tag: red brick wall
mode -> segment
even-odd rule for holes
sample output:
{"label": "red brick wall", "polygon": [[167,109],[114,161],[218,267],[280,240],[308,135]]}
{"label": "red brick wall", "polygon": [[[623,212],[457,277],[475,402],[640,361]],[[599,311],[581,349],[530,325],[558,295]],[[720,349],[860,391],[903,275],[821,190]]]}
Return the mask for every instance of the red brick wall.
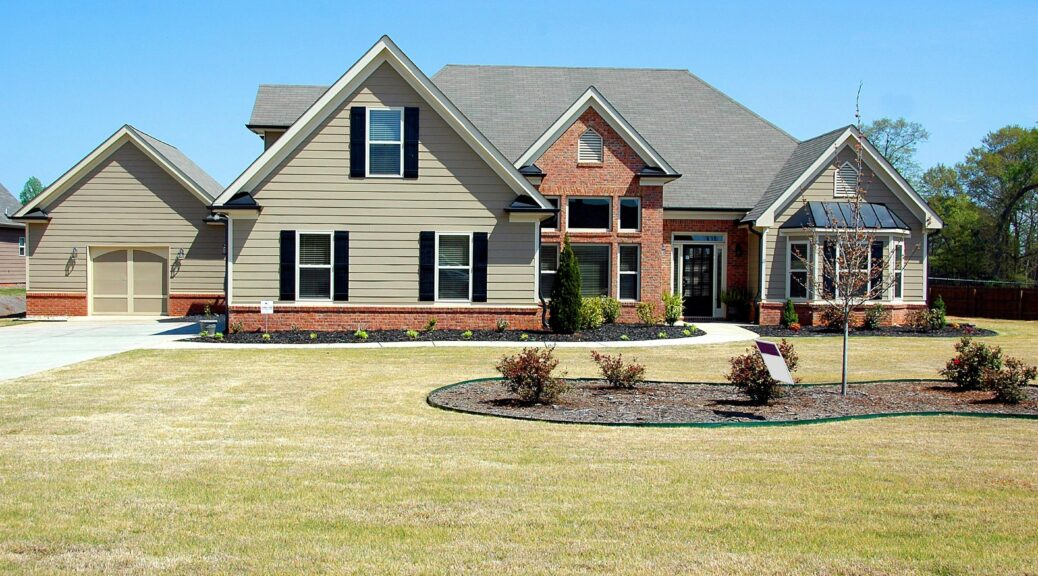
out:
{"label": "red brick wall", "polygon": [[26,300],[27,316],[31,317],[38,316],[87,316],[87,298],[85,293],[26,292]]}
{"label": "red brick wall", "polygon": [[[886,317],[880,324],[884,325],[905,325],[913,312],[927,308],[921,304],[883,304],[884,308],[889,312]],[[782,311],[784,303],[769,302],[761,304],[760,325],[780,325]],[[810,304],[794,304],[800,324],[805,326],[814,325],[816,319],[824,305]],[[860,325],[864,319],[865,309],[852,312],[851,317],[851,325]]]}
{"label": "red brick wall", "polygon": [[168,304],[168,315],[177,317],[182,316],[195,315],[199,315],[204,313],[206,305],[210,306],[210,311],[214,314],[224,312],[224,299],[222,294],[216,293],[204,293],[190,294],[178,293],[169,295]]}
{"label": "red brick wall", "polygon": [[230,326],[235,327],[239,322],[243,331],[254,331],[266,329],[272,331],[297,329],[322,331],[368,329],[421,329],[434,316],[437,320],[437,328],[450,329],[494,329],[498,319],[506,319],[512,329],[535,330],[541,327],[541,313],[539,307],[455,307],[451,308],[443,307],[307,306],[275,306],[275,314],[261,315],[257,306],[243,306],[231,305],[230,310]]}
{"label": "red brick wall", "polygon": [[673,274],[672,249],[672,234],[677,233],[689,233],[693,232],[712,233],[727,233],[726,258],[726,288],[740,287],[748,290],[748,231],[746,227],[739,227],[736,220],[663,220],[663,241],[667,256],[665,268],[666,277],[670,283]]}

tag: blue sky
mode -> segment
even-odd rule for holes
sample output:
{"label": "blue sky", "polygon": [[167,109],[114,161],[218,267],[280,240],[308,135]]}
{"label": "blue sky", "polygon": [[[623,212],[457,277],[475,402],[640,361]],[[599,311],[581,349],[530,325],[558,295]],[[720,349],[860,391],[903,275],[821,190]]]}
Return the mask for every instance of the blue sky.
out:
{"label": "blue sky", "polygon": [[956,162],[989,131],[1010,123],[1032,126],[1038,119],[1038,52],[1034,34],[1038,2],[935,2],[703,3],[436,2],[168,2],[0,2],[0,78],[0,120],[6,128],[0,142],[0,182],[16,194],[31,174],[48,185],[125,122],[177,146],[226,186],[262,150],[259,138],[245,129],[258,83],[330,84],[385,32],[430,76],[446,63],[687,68],[796,137],[806,138],[852,122],[858,81],[864,81],[862,104],[864,119],[902,116],[922,123],[932,134],[917,158],[923,166]]}

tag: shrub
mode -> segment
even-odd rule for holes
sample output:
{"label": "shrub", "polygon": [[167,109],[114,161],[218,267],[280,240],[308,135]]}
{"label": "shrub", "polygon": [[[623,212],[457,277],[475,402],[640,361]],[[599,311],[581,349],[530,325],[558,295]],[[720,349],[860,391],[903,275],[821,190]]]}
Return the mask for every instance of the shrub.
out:
{"label": "shrub", "polygon": [[611,387],[632,389],[644,380],[645,367],[634,360],[624,363],[622,354],[612,357],[592,350],[591,355],[594,361],[598,365],[602,375]]}
{"label": "shrub", "polygon": [[883,306],[877,303],[867,308],[864,315],[863,324],[863,328],[870,330],[874,330],[878,329],[886,317],[887,313]]}
{"label": "shrub", "polygon": [[693,331],[688,328],[686,328],[682,330],[682,335],[686,337],[690,337],[693,335]]}
{"label": "shrub", "polygon": [[995,399],[1002,403],[1016,404],[1024,400],[1023,387],[1038,376],[1038,368],[1026,365],[1021,361],[1012,357],[1006,357],[1000,369],[986,368],[982,375],[984,388],[993,391],[995,395]]}
{"label": "shrub", "polygon": [[362,329],[355,330],[354,337],[355,339],[363,341],[367,340],[369,335],[366,331]]}
{"label": "shrub", "polygon": [[630,337],[626,334],[621,334],[619,338],[620,338],[621,341],[629,341],[630,339]]}
{"label": "shrub", "polygon": [[263,341],[270,341],[271,339],[271,334],[269,333],[263,333],[261,337]]}
{"label": "shrub", "polygon": [[553,373],[559,362],[554,356],[554,348],[526,348],[516,355],[503,357],[496,367],[506,380],[509,390],[518,396],[523,403],[531,403],[551,404],[566,390],[567,384]]}
{"label": "shrub", "polygon": [[668,291],[663,294],[662,299],[664,311],[664,319],[667,324],[674,325],[681,319],[683,311],[683,300],[680,294],[675,294]]}
{"label": "shrub", "polygon": [[318,334],[315,332],[311,332],[309,335],[309,339],[312,341],[316,340],[318,338]]}
{"label": "shrub", "polygon": [[224,334],[221,332],[216,332],[214,335],[214,339],[218,341],[222,341],[224,338]]}
{"label": "shrub", "polygon": [[410,329],[406,331],[406,335],[409,339],[413,341],[418,339],[420,335],[418,331],[413,329]]}
{"label": "shrub", "polygon": [[941,330],[947,325],[946,314],[946,306],[941,295],[938,294],[930,309],[930,328],[934,330]]}
{"label": "shrub", "polygon": [[605,324],[606,323],[611,324],[616,322],[619,317],[621,310],[621,305],[618,299],[606,296],[600,296],[600,305]]}
{"label": "shrub", "polygon": [[592,330],[600,328],[604,322],[604,318],[600,298],[596,297],[582,298],[580,312],[580,330]]}
{"label": "shrub", "polygon": [[527,333],[523,333],[519,335],[519,340],[524,342],[529,340],[529,336]]}
{"label": "shrub", "polygon": [[[765,364],[758,351],[753,348],[748,348],[745,353],[730,359],[730,372],[724,375],[727,380],[747,395],[753,403],[762,405],[781,395],[781,384],[772,378]],[[792,344],[783,339],[779,345],[780,350],[791,374],[795,372],[798,366],[799,358]],[[799,377],[794,379],[799,382]]]}
{"label": "shrub", "polygon": [[799,323],[799,318],[792,300],[787,298],[784,305],[781,316],[781,326],[788,327],[792,324]]}
{"label": "shrub", "polygon": [[501,333],[506,331],[509,327],[509,322],[503,318],[499,318],[496,322],[495,328],[497,332]]}
{"label": "shrub", "polygon": [[660,331],[659,333],[658,331],[657,338],[660,339],[666,339],[668,338],[668,334],[666,332],[662,331]]}
{"label": "shrub", "polygon": [[563,246],[559,258],[559,262],[551,293],[551,301],[549,305],[549,325],[552,331],[556,333],[571,334],[580,329],[582,301],[580,289],[581,279],[577,258],[572,249],[568,236],[565,236]]}
{"label": "shrub", "polygon": [[838,306],[830,305],[826,305],[819,314],[818,323],[819,324],[829,330],[843,330],[843,312]]}
{"label": "shrub", "polygon": [[232,324],[229,330],[229,332],[233,334],[236,333],[240,333],[244,331],[244,326],[243,322],[239,321]]}
{"label": "shrub", "polygon": [[795,332],[799,332],[802,328],[801,324],[797,322],[792,322],[788,327],[791,331]]}
{"label": "shrub", "polygon": [[659,323],[659,318],[657,314],[656,309],[653,303],[644,301],[638,303],[636,306],[636,312],[642,324],[647,325],[655,325]]}
{"label": "shrub", "polygon": [[963,336],[955,346],[956,354],[939,373],[962,390],[974,390],[983,388],[985,371],[993,370],[997,371],[1002,368],[1002,351],[998,346],[990,347],[983,343],[976,342],[969,336]]}
{"label": "shrub", "polygon": [[461,333],[461,335],[462,339],[467,340],[471,339],[473,337],[473,333],[471,330],[467,330]]}
{"label": "shrub", "polygon": [[205,330],[201,330],[198,335],[200,338],[204,338],[208,337],[208,332]]}
{"label": "shrub", "polygon": [[436,330],[437,323],[437,319],[434,317],[430,317],[422,331],[428,332],[432,332]]}
{"label": "shrub", "polygon": [[907,325],[917,330],[929,330],[931,326],[931,311],[926,309],[913,311],[909,314],[906,320]]}

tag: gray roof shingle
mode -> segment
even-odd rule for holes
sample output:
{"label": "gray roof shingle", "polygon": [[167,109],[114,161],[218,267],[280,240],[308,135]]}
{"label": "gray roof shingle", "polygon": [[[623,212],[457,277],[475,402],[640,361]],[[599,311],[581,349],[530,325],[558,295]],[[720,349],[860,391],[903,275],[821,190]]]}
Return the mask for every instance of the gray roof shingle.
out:
{"label": "gray roof shingle", "polygon": [[261,84],[258,89],[254,106],[248,126],[253,127],[289,127],[311,105],[327,90],[328,86]]}
{"label": "gray roof shingle", "polygon": [[150,145],[171,164],[175,166],[186,176],[206,192],[210,197],[210,201],[220,195],[225,188],[178,149],[127,124],[127,129],[131,130]]}
{"label": "gray roof shingle", "polygon": [[7,228],[24,228],[24,224],[12,220],[8,217],[14,214],[21,206],[20,202],[0,183],[0,227]]}

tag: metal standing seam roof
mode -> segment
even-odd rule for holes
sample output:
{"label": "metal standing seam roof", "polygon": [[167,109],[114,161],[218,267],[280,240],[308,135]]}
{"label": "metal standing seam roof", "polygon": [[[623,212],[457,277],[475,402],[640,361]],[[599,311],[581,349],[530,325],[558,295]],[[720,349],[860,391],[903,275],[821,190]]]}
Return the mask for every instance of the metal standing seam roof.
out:
{"label": "metal standing seam roof", "polygon": [[20,202],[0,183],[0,227],[7,228],[25,228],[24,224],[11,220],[9,216],[14,214],[21,206]]}
{"label": "metal standing seam roof", "polygon": [[[847,228],[854,217],[853,207],[850,202],[822,201],[809,201],[794,213],[781,227],[782,229],[809,228],[827,229],[839,227]],[[883,229],[888,230],[895,229],[910,230],[910,227],[884,204],[860,202],[858,214],[863,226],[868,229]]]}

